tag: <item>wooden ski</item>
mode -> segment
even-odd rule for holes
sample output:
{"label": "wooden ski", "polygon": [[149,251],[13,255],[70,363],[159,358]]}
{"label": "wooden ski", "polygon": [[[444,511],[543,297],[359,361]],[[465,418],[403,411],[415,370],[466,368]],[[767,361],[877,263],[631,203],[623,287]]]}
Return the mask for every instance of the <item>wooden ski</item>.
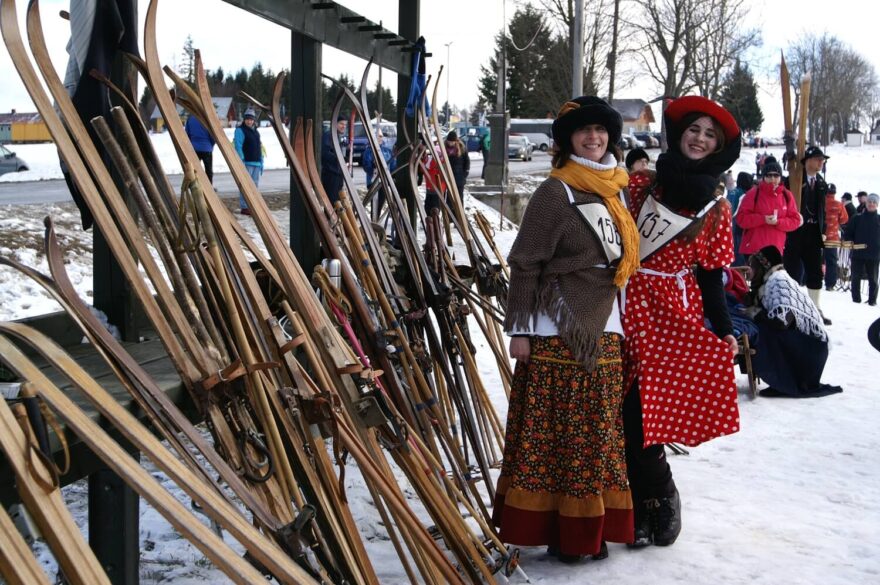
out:
{"label": "wooden ski", "polygon": [[806,145],[809,103],[809,96],[811,88],[811,76],[807,71],[801,80],[798,128],[795,136],[793,125],[791,98],[791,84],[789,71],[783,54],[781,54],[780,71],[780,82],[782,94],[784,125],[784,135],[783,140],[786,147],[786,153],[789,175],[789,188],[799,208],[801,204],[801,194],[804,176],[804,166],[802,162]]}
{"label": "wooden ski", "polygon": [[[0,400],[0,449],[5,452],[6,458],[15,474],[15,482],[22,501],[36,523],[58,562],[61,571],[72,585],[87,585],[92,584],[111,585],[99,562],[89,547],[62,499],[57,476],[36,444],[33,432],[22,404],[12,408],[4,400]],[[2,339],[0,339],[0,349],[6,362],[6,352],[2,350]],[[8,362],[13,369],[14,365]]]}
{"label": "wooden ski", "polygon": [[8,585],[50,585],[50,581],[31,552],[29,546],[21,536],[13,521],[2,506],[0,506],[0,575]]}
{"label": "wooden ski", "polygon": [[[316,352],[311,364],[324,370],[322,377],[330,385],[325,388],[334,389],[342,399],[348,410],[353,408],[351,400],[357,395],[351,380],[339,373],[348,372],[353,364],[347,361],[347,352],[340,343],[337,332],[328,327],[326,319],[305,279],[301,269],[283,240],[261,196],[243,170],[241,161],[224,140],[217,144],[226,159],[252,211],[252,216],[277,267],[282,286],[288,299],[294,303],[308,334],[306,339],[314,339]],[[421,543],[421,550],[444,575],[454,581],[458,580],[449,564],[405,505],[393,506]],[[145,42],[146,60],[152,85],[160,88],[155,53],[155,0],[147,11]],[[199,96],[204,108],[205,100],[210,100],[199,55],[197,57]],[[385,459],[374,455],[372,459],[357,460],[362,470],[368,469],[377,462],[382,463]],[[396,485],[386,483],[384,497],[392,496],[402,498]],[[359,431],[360,438],[376,454],[375,441],[369,435]],[[173,106],[164,108],[160,101],[160,109],[174,112]],[[212,206],[218,203],[210,197],[206,199]],[[209,125],[208,130],[216,133],[218,129]],[[390,470],[380,472],[391,476]],[[346,441],[346,447],[351,450],[351,445]],[[352,410],[353,415],[357,421],[356,411]],[[174,126],[169,118],[169,128]]]}
{"label": "wooden ski", "polygon": [[[196,546],[220,569],[236,582],[253,584],[264,577],[235,553],[208,527],[196,518],[96,424],[90,419],[27,358],[4,336],[12,335],[37,350],[43,358],[69,378],[137,449],[142,452],[194,499],[205,512],[233,535],[278,578],[287,583],[310,583],[315,581],[263,536],[231,505],[205,482],[170,454],[153,435],[111,397],[67,354],[45,335],[25,325],[13,323],[0,323],[0,354],[11,369],[24,379],[30,381],[38,393],[65,422],[109,467],[165,517],[176,529]],[[82,583],[98,583],[86,580]]]}

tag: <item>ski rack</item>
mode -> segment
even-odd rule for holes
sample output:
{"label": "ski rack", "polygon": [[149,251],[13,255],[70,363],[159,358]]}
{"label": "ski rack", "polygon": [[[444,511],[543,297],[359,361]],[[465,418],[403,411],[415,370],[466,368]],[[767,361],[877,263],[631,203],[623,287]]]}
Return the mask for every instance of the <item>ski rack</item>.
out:
{"label": "ski rack", "polygon": [[[318,179],[310,124],[300,124],[292,145],[278,125],[277,132],[330,255],[343,261],[344,301],[322,306],[241,162],[224,137],[213,111],[200,54],[196,55],[197,85],[192,89],[159,63],[156,41],[157,0],[150,1],[145,19],[144,60],[130,57],[152,89],[186,174],[182,193],[173,193],[130,99],[112,110],[113,134],[109,121],[98,117],[91,122],[111,156],[108,165],[102,161],[52,67],[41,31],[38,2],[31,2],[26,19],[30,49],[42,77],[38,77],[19,34],[14,0],[0,0],[0,28],[16,67],[118,261],[129,278],[174,367],[211,431],[213,445],[206,441],[152,379],[100,325],[70,285],[51,221],[47,222],[46,251],[51,277],[4,259],[43,286],[75,320],[170,448],[165,448],[115,402],[53,342],[21,326],[0,324],[0,354],[101,458],[236,582],[252,582],[263,571],[282,582],[377,583],[378,579],[346,502],[344,452],[351,454],[411,582],[491,582],[516,564],[516,553],[503,546],[492,527],[478,478],[492,500],[494,485],[489,474],[502,444],[501,428],[479,376],[466,325],[467,312],[492,305],[464,285],[444,248],[430,268],[382,157],[380,179],[389,196],[416,283],[413,299],[398,285],[351,181],[334,210]],[[252,566],[227,550],[214,533],[141,475],[138,465],[71,403],[6,339],[9,335],[30,346],[83,391],[110,422],[178,484],[209,517],[243,544]],[[175,99],[207,126],[251,209],[261,243],[248,236],[211,187],[176,114]],[[155,258],[111,177],[110,166],[123,177],[159,255]],[[434,526],[431,531],[413,510],[385,454],[400,468]],[[282,291],[282,302],[270,306],[244,250]],[[359,100],[349,95],[363,119],[367,67]],[[282,79],[268,112],[277,121]],[[166,75],[176,82],[174,100],[166,87]],[[433,539],[435,529],[451,557]],[[330,298],[341,299],[339,291],[328,288]],[[481,328],[491,325],[488,311]]]}

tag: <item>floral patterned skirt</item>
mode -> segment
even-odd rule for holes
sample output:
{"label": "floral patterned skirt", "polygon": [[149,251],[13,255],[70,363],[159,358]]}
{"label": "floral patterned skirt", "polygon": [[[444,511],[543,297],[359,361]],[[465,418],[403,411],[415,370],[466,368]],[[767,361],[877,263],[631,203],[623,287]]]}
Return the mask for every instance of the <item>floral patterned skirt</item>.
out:
{"label": "floral patterned skirt", "polygon": [[528,363],[517,362],[510,398],[502,471],[498,483],[493,519],[504,542],[523,546],[551,545],[564,554],[597,554],[602,540],[627,543],[633,541],[633,516],[631,495],[627,480],[622,421],[622,363],[621,336],[605,332],[597,368],[589,373],[577,362],[561,337],[531,337],[531,356]]}

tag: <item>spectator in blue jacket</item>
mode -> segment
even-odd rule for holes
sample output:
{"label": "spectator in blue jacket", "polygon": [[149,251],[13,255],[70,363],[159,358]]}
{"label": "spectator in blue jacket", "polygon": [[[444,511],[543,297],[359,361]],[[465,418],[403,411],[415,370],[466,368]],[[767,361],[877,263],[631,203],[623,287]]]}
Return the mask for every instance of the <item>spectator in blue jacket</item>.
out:
{"label": "spectator in blue jacket", "polygon": [[878,293],[878,266],[880,266],[880,216],[878,216],[878,206],[880,198],[877,194],[872,193],[866,197],[865,211],[858,214],[849,220],[845,227],[845,240],[851,241],[855,244],[864,244],[867,248],[859,249],[853,249],[851,255],[851,291],[853,303],[861,303],[861,280],[864,273],[868,281],[868,304],[872,306],[876,305]]}
{"label": "spectator in blue jacket", "polygon": [[[332,138],[332,127],[322,134],[321,159],[321,183],[331,203],[335,204],[339,197],[339,193],[343,186],[343,178],[341,166],[333,147]],[[338,116],[336,124],[336,132],[338,132],[343,154],[348,143],[346,134],[347,122],[346,117]]]}
{"label": "spectator in blue jacket", "polygon": [[[364,150],[361,163],[366,175],[366,183],[369,189],[372,185],[376,171],[375,156],[372,149],[369,146]],[[380,146],[380,151],[390,171],[394,171],[396,167],[396,158],[391,148],[384,143],[382,131],[377,132],[377,140]],[[384,188],[380,187],[373,200],[372,211],[372,220],[377,221],[385,201],[386,194]]]}
{"label": "spectator in blue jacket", "polygon": [[213,174],[212,155],[215,144],[214,139],[207,130],[195,116],[191,115],[187,119],[185,125],[185,131],[196,153],[199,160],[202,161],[205,171],[211,183],[213,183]]}
{"label": "spectator in blue jacket", "polygon": [[[242,124],[237,127],[234,134],[234,146],[237,153],[244,163],[256,187],[259,187],[259,183],[263,170],[263,158],[261,140],[256,125],[256,114],[253,108],[248,108],[244,114]],[[240,212],[244,215],[252,215],[243,196],[240,192]]]}

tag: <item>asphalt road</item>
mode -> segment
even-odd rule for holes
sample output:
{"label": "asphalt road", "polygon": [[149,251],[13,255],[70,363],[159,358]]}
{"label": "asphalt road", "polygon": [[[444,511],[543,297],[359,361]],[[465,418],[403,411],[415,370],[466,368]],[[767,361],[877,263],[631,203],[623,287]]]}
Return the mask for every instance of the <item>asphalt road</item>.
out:
{"label": "asphalt road", "polygon": [[[61,180],[0,183],[0,205],[13,205],[58,203],[70,201],[71,197],[65,181]],[[290,192],[290,173],[288,169],[275,169],[264,172],[260,182],[260,190],[265,194]],[[536,151],[531,162],[510,160],[509,175],[525,174],[548,168],[550,160],[547,154]],[[214,186],[222,197],[235,197],[239,193],[230,173],[214,175]],[[475,157],[471,163],[470,177],[480,177],[483,161]],[[365,175],[361,167],[356,167],[354,176],[356,185],[364,185]],[[183,175],[169,175],[174,190],[179,190]]]}

